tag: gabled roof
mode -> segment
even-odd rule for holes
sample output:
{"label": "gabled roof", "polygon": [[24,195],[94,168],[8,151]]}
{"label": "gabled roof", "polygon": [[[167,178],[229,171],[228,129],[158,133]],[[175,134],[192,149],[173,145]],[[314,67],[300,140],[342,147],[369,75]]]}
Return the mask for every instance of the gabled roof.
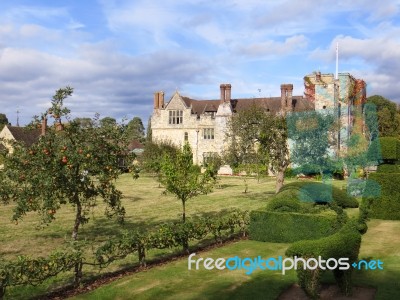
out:
{"label": "gabled roof", "polygon": [[41,129],[32,129],[24,127],[7,126],[7,127],[15,139],[16,141],[23,142],[26,146],[30,147],[30,146],[38,141],[41,134]]}
{"label": "gabled roof", "polygon": [[[249,98],[233,99],[230,101],[234,112],[239,112],[239,111],[247,109],[253,105],[261,107],[266,111],[276,114],[281,110],[281,97],[271,97],[269,98]],[[196,100],[186,97],[181,96],[182,100],[183,100],[187,107],[192,107],[192,113],[199,115],[203,114],[206,112],[217,112],[220,100]],[[298,112],[310,110],[314,110],[314,103],[308,100],[302,96],[292,96],[292,110]]]}
{"label": "gabled roof", "polygon": [[131,150],[140,149],[144,149],[144,145],[137,140],[133,140],[129,143],[128,148],[128,150],[133,151]]}

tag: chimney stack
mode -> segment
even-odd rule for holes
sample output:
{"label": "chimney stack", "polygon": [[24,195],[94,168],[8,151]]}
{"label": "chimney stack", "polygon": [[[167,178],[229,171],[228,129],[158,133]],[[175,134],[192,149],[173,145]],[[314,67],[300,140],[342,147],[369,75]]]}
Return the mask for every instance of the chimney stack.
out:
{"label": "chimney stack", "polygon": [[231,84],[225,84],[225,102],[226,102],[230,103],[231,97]]}
{"label": "chimney stack", "polygon": [[292,98],[293,88],[293,84],[281,84],[281,110],[284,116],[288,111],[290,111],[292,108]]}
{"label": "chimney stack", "polygon": [[158,92],[158,107],[159,109],[164,108],[164,92],[162,91],[160,92]]}
{"label": "chimney stack", "polygon": [[225,102],[225,84],[220,84],[220,102],[223,103]]}
{"label": "chimney stack", "polygon": [[47,119],[48,118],[44,117],[42,119],[41,131],[41,135],[44,136],[46,134],[47,124]]}
{"label": "chimney stack", "polygon": [[159,108],[158,93],[159,92],[155,92],[154,95],[154,109],[158,109]]}

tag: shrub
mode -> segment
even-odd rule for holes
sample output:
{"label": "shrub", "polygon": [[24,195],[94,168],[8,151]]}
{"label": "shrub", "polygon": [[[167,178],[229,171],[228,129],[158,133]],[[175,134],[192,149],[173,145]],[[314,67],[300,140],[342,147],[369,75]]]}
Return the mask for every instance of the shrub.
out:
{"label": "shrub", "polygon": [[369,200],[371,202],[369,212],[369,217],[373,218],[391,220],[400,220],[400,173],[371,173],[367,182],[363,198],[363,201]]}
{"label": "shrub", "polygon": [[379,173],[400,173],[400,169],[398,164],[382,164],[378,166],[377,171]]}
{"label": "shrub", "polygon": [[311,199],[305,192],[302,198],[300,190],[294,189],[289,189],[280,192],[272,197],[268,202],[267,206],[267,210],[272,211],[276,211],[285,212],[283,211],[292,212],[303,212],[304,204],[300,199],[311,202]]}
{"label": "shrub", "polygon": [[334,201],[340,206],[344,208],[354,208],[358,207],[358,201],[354,197],[350,196],[344,191],[334,186],[317,182],[294,182],[286,185],[282,187],[281,192],[291,189],[296,189],[300,191],[301,196],[300,200],[304,201],[308,201],[305,195],[309,196],[309,201],[319,203],[328,203]]}
{"label": "shrub", "polygon": [[[306,258],[318,258],[319,255],[325,260],[332,258],[338,259],[341,258],[348,258],[348,263],[350,264],[358,259],[358,255],[361,242],[361,236],[358,230],[358,224],[352,220],[345,225],[336,233],[332,235],[315,240],[299,241],[292,244],[286,251],[286,256],[293,256]],[[324,270],[318,268],[314,270],[305,270],[300,265],[297,269],[299,284],[305,291],[309,295],[314,298],[318,297],[320,282],[320,278]],[[333,271],[336,281],[343,294],[347,295],[351,295],[351,278],[352,268],[351,267],[347,270],[339,270],[338,268]]]}
{"label": "shrub", "polygon": [[341,226],[341,221],[335,212],[328,210],[321,214],[306,214],[286,212],[260,211],[254,211],[250,213],[250,219],[249,234],[251,239],[259,241],[270,242],[287,243],[307,239],[315,239],[332,234],[338,230]]}
{"label": "shrub", "polygon": [[379,139],[381,150],[382,159],[387,162],[392,162],[400,159],[400,142],[397,138],[393,137],[383,137]]}

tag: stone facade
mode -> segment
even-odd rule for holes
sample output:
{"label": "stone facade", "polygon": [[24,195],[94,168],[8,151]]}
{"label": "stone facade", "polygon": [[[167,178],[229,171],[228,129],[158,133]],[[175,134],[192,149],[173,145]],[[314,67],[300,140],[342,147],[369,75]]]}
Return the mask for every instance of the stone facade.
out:
{"label": "stone facade", "polygon": [[267,112],[275,114],[285,114],[293,112],[339,108],[339,114],[343,125],[341,135],[344,144],[344,137],[348,135],[351,129],[353,111],[352,105],[365,103],[365,83],[361,80],[354,79],[350,74],[339,74],[339,78],[335,79],[333,74],[321,74],[317,72],[304,77],[305,96],[293,96],[293,84],[281,84],[281,97],[235,99],[231,97],[232,88],[230,84],[220,84],[220,98],[216,100],[197,100],[182,96],[176,91],[166,104],[163,92],[155,92],[154,97],[154,109],[151,118],[152,138],[154,142],[161,141],[168,141],[178,146],[182,146],[187,141],[192,147],[195,163],[202,164],[205,158],[213,153],[221,155],[226,147],[226,132],[228,123],[233,114],[255,104]]}

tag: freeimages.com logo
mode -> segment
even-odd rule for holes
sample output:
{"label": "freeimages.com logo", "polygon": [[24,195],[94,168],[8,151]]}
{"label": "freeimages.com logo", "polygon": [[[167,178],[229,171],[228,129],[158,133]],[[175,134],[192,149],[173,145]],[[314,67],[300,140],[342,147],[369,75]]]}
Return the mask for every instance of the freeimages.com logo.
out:
{"label": "freeimages.com logo", "polygon": [[309,258],[305,259],[300,257],[295,256],[294,258],[284,258],[281,256],[264,259],[260,256],[252,258],[247,257],[243,258],[236,256],[225,259],[226,258],[219,258],[215,259],[211,258],[195,258],[196,254],[192,253],[188,258],[188,269],[192,271],[192,268],[196,270],[203,268],[207,270],[211,270],[215,269],[222,270],[226,269],[231,270],[244,270],[246,275],[251,275],[256,269],[265,270],[280,270],[283,276],[289,270],[301,268],[305,270],[314,270],[318,268],[324,270],[333,270],[337,269],[342,270],[347,270],[353,267],[354,269],[379,270],[383,270],[383,262],[379,260],[371,260],[369,261],[361,260],[357,262],[350,263],[348,258],[334,258],[324,259],[320,256],[317,258]]}

